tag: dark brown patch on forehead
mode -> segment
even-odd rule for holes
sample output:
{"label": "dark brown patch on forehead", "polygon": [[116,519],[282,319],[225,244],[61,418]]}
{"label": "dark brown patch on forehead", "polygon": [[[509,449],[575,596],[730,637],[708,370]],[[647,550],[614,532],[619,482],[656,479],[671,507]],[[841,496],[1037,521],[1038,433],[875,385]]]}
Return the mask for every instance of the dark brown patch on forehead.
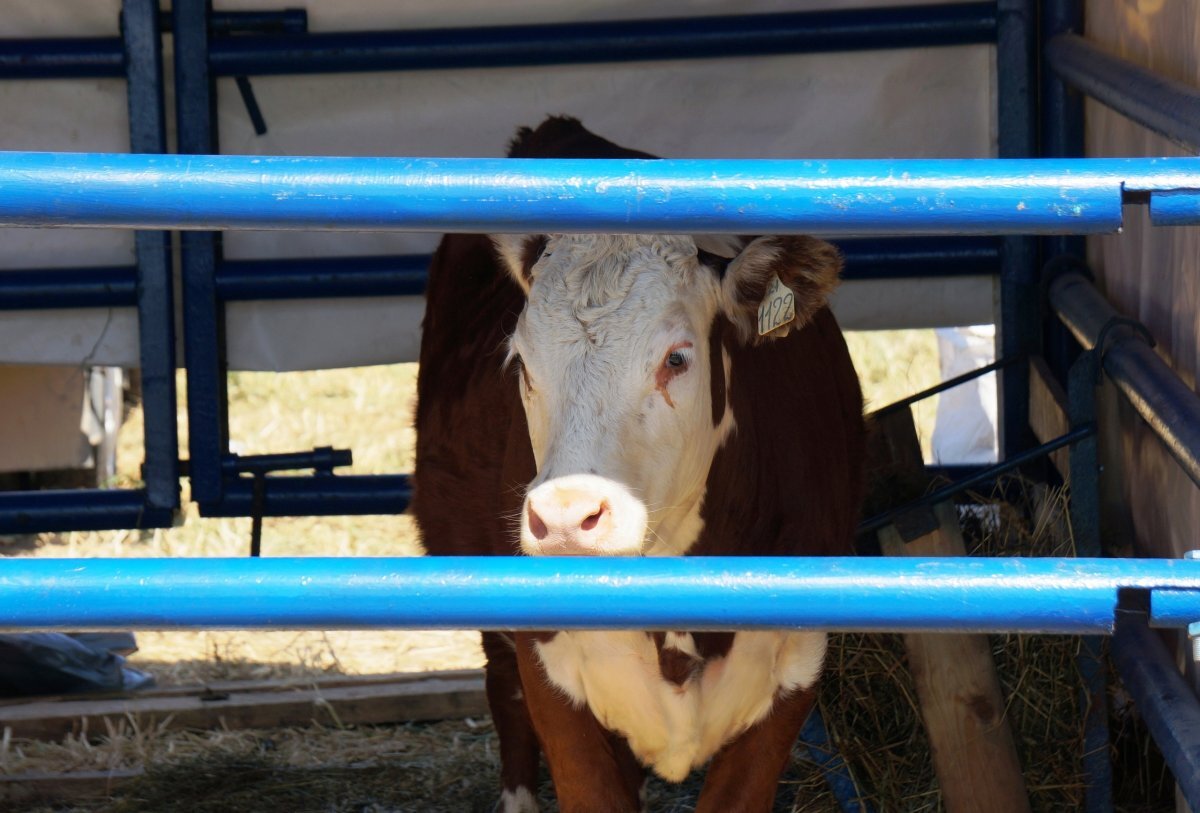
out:
{"label": "dark brown patch on forehead", "polygon": [[722,349],[725,317],[718,315],[714,320],[709,337],[710,385],[710,392],[713,426],[719,426],[723,418],[726,407],[726,383]]}

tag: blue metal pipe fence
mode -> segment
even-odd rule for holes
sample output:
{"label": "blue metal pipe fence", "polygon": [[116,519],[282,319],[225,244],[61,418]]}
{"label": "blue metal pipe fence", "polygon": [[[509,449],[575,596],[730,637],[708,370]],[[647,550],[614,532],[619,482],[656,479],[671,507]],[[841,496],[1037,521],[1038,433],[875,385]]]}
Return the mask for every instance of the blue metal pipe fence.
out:
{"label": "blue metal pipe fence", "polygon": [[1185,203],[1191,222],[1200,222],[1200,158],[1009,160],[634,160],[243,157],[239,156],[11,153],[0,155],[0,226],[80,226],[147,229],[339,229],[463,232],[495,231],[616,232],[887,234],[1084,234],[1116,231],[1122,225],[1121,204],[1149,197],[1152,208],[1163,195]]}
{"label": "blue metal pipe fence", "polygon": [[1083,559],[668,557],[658,558],[414,557],[408,558],[110,559],[9,559],[0,568],[0,625],[8,629],[115,628],[148,629],[185,628],[357,629],[376,628],[461,629],[709,629],[800,628],[837,630],[1112,633],[1125,596],[1162,590],[1190,594],[1190,609],[1200,619],[1200,560]]}

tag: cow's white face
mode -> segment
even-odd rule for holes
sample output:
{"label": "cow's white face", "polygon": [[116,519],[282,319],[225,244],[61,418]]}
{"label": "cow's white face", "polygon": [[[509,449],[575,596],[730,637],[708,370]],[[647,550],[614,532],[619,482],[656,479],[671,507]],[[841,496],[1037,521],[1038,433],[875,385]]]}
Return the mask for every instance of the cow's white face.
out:
{"label": "cow's white face", "polygon": [[732,372],[720,338],[722,329],[754,342],[757,311],[765,286],[794,255],[789,241],[802,241],[808,259],[817,245],[823,269],[801,268],[796,283],[797,323],[802,324],[824,301],[838,274],[837,252],[812,238],[760,238],[739,253],[741,242],[704,240],[705,249],[719,248],[733,261],[700,251],[690,236],[555,235],[547,237],[497,237],[497,248],[527,292],[527,302],[511,340],[511,357],[525,410],[538,473],[528,488],[521,519],[521,548],[528,555],[659,555],[684,553],[700,532],[699,510],[712,458],[733,428],[733,413],[724,400]]}

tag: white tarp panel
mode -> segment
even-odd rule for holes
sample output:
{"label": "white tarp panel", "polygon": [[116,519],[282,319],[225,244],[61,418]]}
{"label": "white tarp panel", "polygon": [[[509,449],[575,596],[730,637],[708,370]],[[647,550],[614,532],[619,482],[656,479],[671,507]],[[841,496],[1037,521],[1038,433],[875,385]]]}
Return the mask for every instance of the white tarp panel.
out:
{"label": "white tarp panel", "polygon": [[[619,143],[673,157],[965,157],[994,155],[994,72],[990,45],[923,50],[531,68],[252,78],[270,132],[256,137],[231,79],[219,82],[219,117],[222,152],[249,154],[500,156],[518,125],[535,125],[548,114],[575,114],[591,129]],[[229,362],[236,369],[302,369],[415,359],[420,301],[392,299],[239,303],[228,308]],[[870,0],[797,4],[759,0],[740,2],[550,2],[410,2],[309,0],[311,30],[382,29],[729,13],[903,4]],[[0,82],[0,149],[128,150],[123,82]],[[0,363],[136,364],[136,317],[130,312],[0,312]],[[990,279],[849,284],[836,305],[846,327],[864,329],[989,322],[993,303]],[[111,232],[0,229],[0,269],[132,263],[131,235]],[[225,236],[229,258],[304,257],[430,251],[435,235],[271,232],[236,232]],[[10,0],[0,21],[0,36],[116,35],[117,3],[62,4]],[[295,0],[217,2],[218,10],[285,8]],[[914,306],[897,307],[898,296]]]}

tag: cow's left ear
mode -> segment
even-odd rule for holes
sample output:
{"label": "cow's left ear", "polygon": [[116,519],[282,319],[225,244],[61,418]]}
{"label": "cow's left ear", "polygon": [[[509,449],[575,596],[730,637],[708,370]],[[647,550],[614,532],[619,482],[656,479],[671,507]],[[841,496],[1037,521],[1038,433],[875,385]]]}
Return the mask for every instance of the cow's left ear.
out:
{"label": "cow's left ear", "polygon": [[721,280],[723,309],[744,342],[754,343],[782,337],[808,323],[818,310],[827,304],[829,296],[837,285],[842,267],[842,259],[837,249],[827,242],[808,236],[769,236],[753,239],[729,264]]}
{"label": "cow's left ear", "polygon": [[498,234],[491,236],[491,241],[502,264],[518,284],[528,293],[532,284],[532,269],[547,248],[548,236],[538,234]]}

